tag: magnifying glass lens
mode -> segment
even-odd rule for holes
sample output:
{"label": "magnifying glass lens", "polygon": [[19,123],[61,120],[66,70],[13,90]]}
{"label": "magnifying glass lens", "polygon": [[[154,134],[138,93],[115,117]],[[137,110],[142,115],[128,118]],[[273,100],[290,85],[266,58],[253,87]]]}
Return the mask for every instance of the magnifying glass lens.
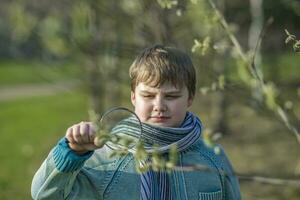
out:
{"label": "magnifying glass lens", "polygon": [[134,112],[126,108],[120,107],[117,107],[110,109],[102,115],[100,121],[98,135],[97,133],[98,142],[103,142],[109,147],[113,149],[120,149],[118,150],[127,149],[133,149],[137,144],[141,137],[142,129],[142,125],[140,120]]}

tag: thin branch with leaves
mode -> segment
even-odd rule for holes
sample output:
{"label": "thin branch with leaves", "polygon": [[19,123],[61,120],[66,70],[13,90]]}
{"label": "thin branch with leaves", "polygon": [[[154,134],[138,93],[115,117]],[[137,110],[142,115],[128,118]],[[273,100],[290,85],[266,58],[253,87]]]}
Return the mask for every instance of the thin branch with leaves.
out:
{"label": "thin branch with leaves", "polygon": [[[231,32],[227,22],[212,0],[207,0],[218,18],[219,22],[224,29],[227,35],[237,51],[239,56],[247,67],[255,81],[255,87],[258,84],[260,91],[264,94],[266,106],[276,114],[287,128],[290,131],[294,134],[297,139],[298,143],[300,143],[300,134],[297,128],[291,123],[288,115],[282,107],[276,101],[276,89],[274,84],[270,83],[265,83],[262,77],[260,77],[254,62],[255,54],[252,58],[252,60],[249,60],[244,52],[241,47],[237,39],[232,32]],[[290,35],[288,42],[291,41],[295,42],[296,47],[300,47],[300,43],[294,35]],[[263,34],[261,34],[258,42],[259,44]]]}

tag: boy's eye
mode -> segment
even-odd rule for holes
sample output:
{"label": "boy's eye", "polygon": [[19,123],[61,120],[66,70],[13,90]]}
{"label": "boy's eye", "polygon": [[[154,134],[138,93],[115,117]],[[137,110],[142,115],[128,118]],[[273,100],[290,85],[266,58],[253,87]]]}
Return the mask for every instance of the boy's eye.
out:
{"label": "boy's eye", "polygon": [[141,95],[145,98],[153,98],[155,96],[153,95]]}
{"label": "boy's eye", "polygon": [[169,99],[175,99],[180,97],[180,95],[167,95],[166,98]]}

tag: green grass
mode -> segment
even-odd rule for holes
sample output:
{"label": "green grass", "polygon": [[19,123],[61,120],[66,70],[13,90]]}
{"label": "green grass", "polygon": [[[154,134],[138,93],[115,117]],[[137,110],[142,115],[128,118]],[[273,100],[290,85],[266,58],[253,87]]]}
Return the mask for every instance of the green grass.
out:
{"label": "green grass", "polygon": [[61,94],[53,96],[38,97],[34,98],[5,102],[0,102],[0,119],[1,123],[0,130],[0,142],[1,140],[0,151],[1,164],[0,173],[0,195],[2,200],[6,200],[13,199],[17,200],[30,199],[30,187],[32,178],[35,172],[50,150],[60,138],[64,136],[65,130],[72,124],[83,120],[87,120],[87,97],[79,91]]}
{"label": "green grass", "polygon": [[71,62],[67,63],[45,63],[38,61],[2,61],[0,64],[0,86],[10,86],[22,84],[26,84],[43,83],[64,80],[72,79],[80,77],[82,74],[82,68],[79,66]]}

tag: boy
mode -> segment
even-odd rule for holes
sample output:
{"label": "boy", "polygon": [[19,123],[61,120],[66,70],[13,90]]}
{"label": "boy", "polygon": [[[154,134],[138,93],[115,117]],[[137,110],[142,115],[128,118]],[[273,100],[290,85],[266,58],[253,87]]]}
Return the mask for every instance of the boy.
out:
{"label": "boy", "polygon": [[[199,119],[193,113],[186,111],[192,103],[195,93],[196,76],[194,67],[188,55],[174,48],[157,45],[144,50],[135,60],[130,68],[131,88],[131,100],[137,115],[143,124],[143,136],[147,145],[158,144],[160,153],[167,155],[171,145],[176,143],[179,153],[177,166],[181,167],[193,165],[204,166],[209,170],[188,171],[184,170],[173,170],[168,173],[163,171],[155,172],[150,170],[141,174],[136,173],[134,159],[132,153],[122,156],[110,158],[109,154],[113,151],[105,145],[101,147],[97,146],[93,125],[89,122],[83,122],[74,125],[67,129],[65,136],[50,153],[34,177],[32,185],[32,195],[34,199],[98,199],[117,200],[122,199],[127,200],[144,199],[167,200],[171,199],[186,200],[200,199],[205,200],[241,200],[238,179],[234,176],[232,168],[223,151],[217,155],[204,144],[200,136],[202,127]],[[139,137],[139,133],[134,120],[130,120],[127,124],[128,134]]]}

